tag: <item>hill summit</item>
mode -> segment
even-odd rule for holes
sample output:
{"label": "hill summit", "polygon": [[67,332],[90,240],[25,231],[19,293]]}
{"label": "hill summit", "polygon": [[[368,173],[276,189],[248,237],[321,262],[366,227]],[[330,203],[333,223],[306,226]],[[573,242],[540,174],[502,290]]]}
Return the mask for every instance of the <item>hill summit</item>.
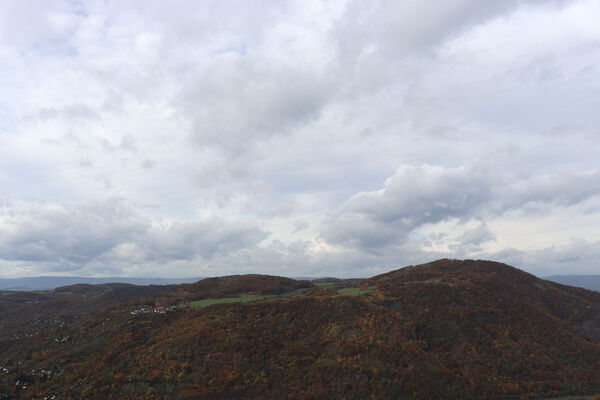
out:
{"label": "hill summit", "polygon": [[457,282],[483,282],[489,280],[496,280],[502,283],[510,285],[515,284],[527,284],[536,281],[542,281],[533,275],[514,267],[502,263],[485,260],[465,260],[449,259],[445,258],[428,263],[414,266],[409,266],[383,274],[372,277],[371,280],[383,282],[391,279],[399,281],[425,281],[428,279],[447,279]]}

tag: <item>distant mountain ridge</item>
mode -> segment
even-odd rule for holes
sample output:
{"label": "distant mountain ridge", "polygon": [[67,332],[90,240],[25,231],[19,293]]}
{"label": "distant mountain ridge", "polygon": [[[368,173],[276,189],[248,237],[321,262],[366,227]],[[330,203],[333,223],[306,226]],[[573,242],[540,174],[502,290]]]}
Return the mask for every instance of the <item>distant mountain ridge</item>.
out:
{"label": "distant mountain ridge", "polygon": [[[0,278],[0,290],[17,290],[21,291],[42,290],[53,290],[58,287],[79,284],[91,284],[93,285],[111,283],[127,283],[137,285],[168,285],[175,284],[194,283],[206,277],[184,278],[173,278],[119,277],[95,278],[89,277],[67,276],[42,276],[40,277],[6,278]],[[590,290],[600,291],[600,275],[556,275],[541,278],[556,283],[583,288]],[[338,278],[298,277],[291,277],[292,279],[317,281],[331,279],[338,280]]]}
{"label": "distant mountain ridge", "polygon": [[[194,283],[206,278],[207,277],[181,278],[157,278],[135,277],[115,277],[99,278],[71,276],[43,276],[39,277],[7,278],[0,278],[0,290],[15,291],[53,290],[59,287],[80,284],[86,284],[97,285],[111,283],[125,283],[142,286],[153,285],[166,285]],[[313,280],[324,279],[317,277],[291,277],[291,279],[300,280]]]}
{"label": "distant mountain ridge", "polygon": [[117,283],[127,283],[137,285],[163,285],[174,284],[193,283],[204,278],[200,277],[194,278],[150,278],[118,277],[96,278],[88,277],[66,276],[43,276],[41,277],[7,278],[0,278],[0,290],[52,290],[58,287],[79,284],[94,284]]}
{"label": "distant mountain ridge", "polygon": [[550,281],[566,285],[579,287],[600,292],[600,275],[556,275],[543,278]]}

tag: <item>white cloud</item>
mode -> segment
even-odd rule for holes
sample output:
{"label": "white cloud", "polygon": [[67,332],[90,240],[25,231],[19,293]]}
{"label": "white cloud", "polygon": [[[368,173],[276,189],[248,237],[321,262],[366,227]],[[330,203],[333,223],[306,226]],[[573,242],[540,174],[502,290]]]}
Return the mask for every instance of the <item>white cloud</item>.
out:
{"label": "white cloud", "polygon": [[[0,196],[10,200],[0,203],[0,276],[45,273],[67,269],[84,274],[199,275],[253,271],[297,275],[363,275],[438,257],[497,257],[537,269],[589,270],[596,259],[597,237],[592,227],[599,218],[598,125],[600,30],[595,19],[599,5],[594,0],[426,1],[355,1],[217,2],[42,2],[33,0],[3,2],[0,9]],[[577,261],[563,262],[565,251],[581,253]]]}

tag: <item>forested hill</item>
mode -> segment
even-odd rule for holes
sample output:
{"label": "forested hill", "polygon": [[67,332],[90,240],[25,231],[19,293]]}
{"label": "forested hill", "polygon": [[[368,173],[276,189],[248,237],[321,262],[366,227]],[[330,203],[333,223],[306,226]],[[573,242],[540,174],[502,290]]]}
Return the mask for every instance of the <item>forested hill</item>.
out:
{"label": "forested hill", "polygon": [[43,293],[5,293],[0,300],[0,398],[48,398],[235,399],[389,399],[540,398],[576,394],[589,395],[600,394],[600,293],[542,280],[515,268],[495,262],[445,259],[422,265],[411,266],[367,279],[349,281],[330,279],[313,282],[258,275],[213,278],[192,284],[164,286],[107,285],[66,287]]}

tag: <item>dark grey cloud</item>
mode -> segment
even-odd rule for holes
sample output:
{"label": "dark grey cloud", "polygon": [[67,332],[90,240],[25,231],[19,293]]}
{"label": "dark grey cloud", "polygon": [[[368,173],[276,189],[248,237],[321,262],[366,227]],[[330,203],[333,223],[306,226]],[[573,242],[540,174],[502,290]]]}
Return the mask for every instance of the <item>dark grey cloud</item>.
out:
{"label": "dark grey cloud", "polygon": [[15,209],[10,209],[1,216],[3,228],[0,234],[0,253],[4,259],[31,262],[54,262],[65,268],[82,265],[121,243],[131,240],[140,235],[149,228],[149,221],[133,211],[118,200],[94,203],[83,206],[69,207],[59,205],[40,203],[29,204]]}
{"label": "dark grey cloud", "polygon": [[314,73],[290,66],[264,65],[260,59],[252,60],[252,55],[241,57],[224,57],[195,75],[190,82],[184,82],[180,99],[183,108],[190,117],[193,125],[193,141],[200,146],[212,146],[236,157],[245,152],[256,142],[267,139],[273,135],[288,134],[293,129],[308,123],[318,117],[323,108],[335,93],[331,79]]}
{"label": "dark grey cloud", "polygon": [[[0,223],[3,227],[0,237],[0,253],[3,259],[27,263],[39,263],[55,270],[79,270],[101,259],[106,264],[164,262],[201,259],[206,260],[244,248],[255,246],[267,237],[268,233],[262,230],[254,222],[238,221],[228,221],[215,217],[202,220],[157,224],[122,200],[115,199],[77,206],[37,203],[8,205],[0,216]],[[114,272],[124,273],[113,265]]]}
{"label": "dark grey cloud", "polygon": [[212,218],[196,222],[192,221],[181,223],[172,223],[165,227],[158,226],[149,230],[145,236],[138,241],[138,246],[146,250],[150,259],[169,261],[174,260],[192,260],[198,257],[209,260],[218,255],[226,255],[237,250],[245,248],[253,248],[268,237],[268,233],[262,230],[254,223],[242,221],[226,222],[218,218]]}

